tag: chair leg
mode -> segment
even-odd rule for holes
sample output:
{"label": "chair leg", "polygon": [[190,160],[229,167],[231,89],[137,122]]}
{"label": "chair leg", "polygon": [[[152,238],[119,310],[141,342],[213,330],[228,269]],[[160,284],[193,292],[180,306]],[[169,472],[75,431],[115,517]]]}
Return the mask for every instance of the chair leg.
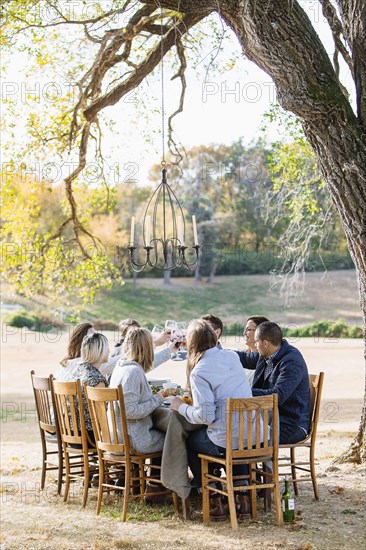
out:
{"label": "chair leg", "polygon": [[310,461],[311,475],[314,493],[315,499],[319,501],[319,497],[318,490],[316,476],[315,468],[314,453],[314,449],[313,444],[310,449]]}
{"label": "chair leg", "polygon": [[[105,483],[110,484],[111,484],[112,479],[111,478],[111,469],[109,466],[108,462],[105,462],[104,468],[104,472],[103,477],[105,477]],[[110,494],[111,490],[111,488],[109,487],[106,489],[108,494]],[[100,477],[100,472],[99,475]]]}
{"label": "chair leg", "polygon": [[62,487],[63,467],[63,453],[62,448],[63,447],[59,446],[58,451],[58,477],[57,492],[60,496]]}
{"label": "chair leg", "polygon": [[47,463],[47,451],[44,433],[42,430],[41,434],[42,454],[42,463],[41,484],[41,488],[43,491],[45,484],[46,473]]}
{"label": "chair leg", "polygon": [[209,505],[209,496],[207,476],[208,472],[208,464],[207,460],[201,458],[202,472],[202,498],[203,518],[203,522],[210,522]]}
{"label": "chair leg", "polygon": [[276,518],[278,526],[282,526],[283,524],[283,519],[281,506],[281,502],[280,489],[278,480],[276,480],[274,486],[274,501],[276,513]]}
{"label": "chair leg", "polygon": [[67,452],[64,452],[65,458],[66,473],[65,474],[66,479],[65,486],[64,498],[64,502],[66,502],[68,498],[69,489],[70,485],[70,476],[71,472],[70,463],[70,458]]}
{"label": "chair leg", "polygon": [[190,498],[189,495],[186,499],[182,499],[182,512],[183,520],[189,520],[191,516],[190,511]]}
{"label": "chair leg", "polygon": [[231,468],[226,473],[226,486],[228,501],[230,517],[231,527],[234,529],[238,529],[238,523],[237,519],[235,501],[235,497],[233,483],[233,473]]}
{"label": "chair leg", "polygon": [[177,493],[173,491],[172,494],[173,503],[175,512],[178,512],[179,508],[178,499]]}
{"label": "chair leg", "polygon": [[[264,511],[267,512],[271,511],[272,498],[271,497],[271,489],[265,489],[264,492]],[[268,484],[271,480],[272,476],[272,472],[270,468],[264,463],[263,462],[264,482]]]}
{"label": "chair leg", "polygon": [[145,469],[144,471],[145,465],[144,461],[139,461],[138,465],[139,469],[139,474],[140,490],[140,494],[144,494],[146,488]]}
{"label": "chair leg", "polygon": [[103,495],[103,484],[105,480],[105,476],[104,461],[102,457],[100,457],[99,462],[99,482],[98,486],[97,507],[96,511],[97,515],[99,515],[101,507]]}
{"label": "chair leg", "polygon": [[298,489],[296,480],[296,476],[295,457],[295,448],[290,448],[291,468],[292,478],[294,490],[296,497],[298,494]]}
{"label": "chair leg", "polygon": [[86,505],[88,495],[89,485],[90,480],[89,479],[89,466],[88,455],[84,456],[84,462],[83,466],[84,470],[84,481],[83,498],[82,507],[84,508]]}
{"label": "chair leg", "polygon": [[124,486],[125,486],[123,498],[123,504],[121,520],[123,522],[127,521],[126,520],[130,495],[130,479],[132,464],[131,462],[128,466],[126,463],[125,474],[125,481]]}
{"label": "chair leg", "polygon": [[[251,512],[251,516],[252,518],[256,518],[257,514],[257,494],[256,489],[252,489],[250,490]],[[249,484],[251,485],[255,485],[256,479],[256,474],[254,470],[256,466],[256,464],[249,463],[249,468]]]}

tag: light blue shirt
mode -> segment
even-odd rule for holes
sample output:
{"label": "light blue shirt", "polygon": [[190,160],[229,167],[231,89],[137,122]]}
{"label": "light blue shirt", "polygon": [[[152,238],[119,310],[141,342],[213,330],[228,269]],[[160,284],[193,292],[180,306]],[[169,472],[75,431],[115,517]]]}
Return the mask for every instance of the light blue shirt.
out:
{"label": "light blue shirt", "polygon": [[[215,347],[206,351],[190,375],[190,380],[193,402],[193,407],[183,403],[179,408],[178,412],[193,424],[206,424],[208,436],[214,444],[226,448],[226,398],[245,398],[252,397],[252,391],[237,353],[233,351],[220,349]],[[233,448],[237,448],[238,442],[238,431],[236,425],[233,434]],[[252,419],[255,420],[255,414]]]}

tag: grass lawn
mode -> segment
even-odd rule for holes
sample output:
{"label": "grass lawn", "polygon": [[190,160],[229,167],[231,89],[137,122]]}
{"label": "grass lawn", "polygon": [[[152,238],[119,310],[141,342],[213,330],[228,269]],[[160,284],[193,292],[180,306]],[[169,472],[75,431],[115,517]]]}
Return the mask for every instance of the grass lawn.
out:
{"label": "grass lawn", "polygon": [[280,323],[295,323],[304,324],[325,319],[334,321],[341,317],[349,324],[362,324],[355,270],[344,270],[324,273],[307,273],[304,286],[299,286],[297,292],[290,296],[280,292],[278,288],[270,289],[270,275],[222,276],[216,278],[216,283],[195,285],[193,278],[181,279],[173,279],[171,285],[164,285],[161,279],[138,279],[135,289],[131,280],[127,280],[124,285],[102,293],[93,305],[83,311],[83,318],[109,319],[116,322],[124,318],[135,318],[144,323],[163,324],[166,318],[187,321],[208,312],[218,315],[227,323],[242,323],[248,315],[263,314]]}

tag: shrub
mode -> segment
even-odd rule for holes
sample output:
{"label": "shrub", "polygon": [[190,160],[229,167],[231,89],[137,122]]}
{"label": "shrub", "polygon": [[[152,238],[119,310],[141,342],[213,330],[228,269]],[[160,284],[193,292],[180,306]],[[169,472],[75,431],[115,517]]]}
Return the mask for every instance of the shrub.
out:
{"label": "shrub", "polygon": [[364,332],[361,326],[350,326],[348,332],[348,337],[351,338],[363,338],[364,336]]}
{"label": "shrub", "polygon": [[283,335],[289,337],[316,337],[339,338],[363,338],[363,329],[358,326],[348,326],[343,319],[338,319],[336,322],[332,321],[318,321],[308,325],[300,326],[295,328],[291,327],[283,327]]}
{"label": "shrub", "polygon": [[63,330],[66,326],[64,322],[57,320],[51,318],[45,315],[42,314],[38,316],[35,316],[36,322],[36,330],[42,331],[43,330],[53,328],[59,330]]}
{"label": "shrub", "polygon": [[118,324],[113,321],[109,320],[98,320],[100,319],[93,321],[93,325],[97,331],[104,331],[102,330],[109,331],[118,331]]}
{"label": "shrub", "polygon": [[23,328],[25,327],[31,329],[35,327],[37,319],[34,315],[32,315],[27,312],[22,310],[22,311],[10,314],[5,317],[5,322],[11,326],[18,328]]}
{"label": "shrub", "polygon": [[66,326],[63,322],[56,320],[50,318],[42,314],[38,316],[30,313],[26,311],[22,311],[7,315],[5,318],[5,322],[14,327],[19,328],[27,328],[31,330],[40,331],[49,330],[50,328],[61,329],[61,330]]}

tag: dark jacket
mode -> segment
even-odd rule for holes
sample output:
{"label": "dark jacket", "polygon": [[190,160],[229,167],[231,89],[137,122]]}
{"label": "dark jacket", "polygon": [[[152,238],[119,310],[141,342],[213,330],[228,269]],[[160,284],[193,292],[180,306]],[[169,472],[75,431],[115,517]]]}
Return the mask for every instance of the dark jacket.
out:
{"label": "dark jacket", "polygon": [[308,432],[310,420],[310,398],[309,377],[306,363],[302,355],[299,350],[292,346],[285,340],[283,340],[281,347],[273,359],[273,363],[274,367],[271,375],[264,381],[264,373],[266,366],[266,360],[256,352],[237,351],[242,364],[244,368],[255,370],[252,390],[253,396],[261,396],[278,393],[278,401],[280,422],[294,426],[300,426]]}

